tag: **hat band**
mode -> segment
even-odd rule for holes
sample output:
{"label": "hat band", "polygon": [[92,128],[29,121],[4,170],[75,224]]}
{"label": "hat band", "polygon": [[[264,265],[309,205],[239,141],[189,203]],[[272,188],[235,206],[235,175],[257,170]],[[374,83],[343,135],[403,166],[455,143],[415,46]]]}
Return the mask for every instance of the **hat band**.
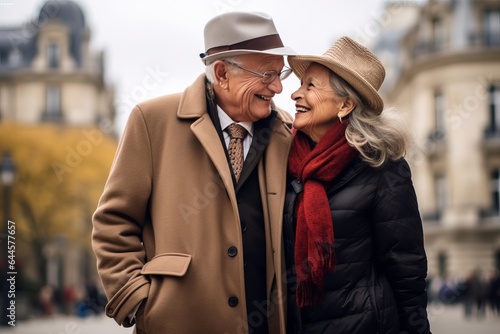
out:
{"label": "hat band", "polygon": [[230,45],[215,47],[209,49],[206,54],[209,55],[225,51],[234,50],[251,50],[262,51],[270,49],[279,48],[284,46],[278,34],[273,34],[275,35],[270,35],[256,38],[244,41]]}

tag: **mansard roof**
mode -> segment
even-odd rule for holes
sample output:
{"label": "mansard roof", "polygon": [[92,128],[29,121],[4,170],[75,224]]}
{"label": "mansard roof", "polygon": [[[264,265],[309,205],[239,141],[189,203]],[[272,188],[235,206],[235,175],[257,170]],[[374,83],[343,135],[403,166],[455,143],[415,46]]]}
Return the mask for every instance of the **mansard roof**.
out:
{"label": "mansard roof", "polygon": [[70,52],[78,67],[82,65],[82,40],[84,37],[86,28],[85,17],[81,8],[75,2],[68,0],[49,0],[43,4],[37,18],[23,25],[10,27],[0,27],[0,73],[7,73],[24,68],[29,67],[37,52],[37,39],[40,29],[49,22],[58,22],[68,27],[70,32]]}

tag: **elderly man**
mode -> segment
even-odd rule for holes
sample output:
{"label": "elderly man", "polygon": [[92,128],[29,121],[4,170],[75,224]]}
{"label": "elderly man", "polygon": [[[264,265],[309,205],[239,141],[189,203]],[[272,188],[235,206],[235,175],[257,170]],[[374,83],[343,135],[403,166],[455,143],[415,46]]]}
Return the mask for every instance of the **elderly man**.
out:
{"label": "elderly man", "polygon": [[282,216],[285,191],[286,163],[291,141],[290,116],[274,107],[272,98],[283,90],[281,81],[291,72],[284,65],[284,55],[296,54],[283,44],[271,18],[261,13],[230,12],[213,18],[205,26],[205,52],[200,55],[208,70],[182,93],[157,98],[137,105],[132,111],[117,151],[114,163],[93,220],[93,245],[98,261],[98,271],[109,301],[105,313],[119,324],[127,327],[136,324],[136,333],[285,333],[284,271],[282,245]]}

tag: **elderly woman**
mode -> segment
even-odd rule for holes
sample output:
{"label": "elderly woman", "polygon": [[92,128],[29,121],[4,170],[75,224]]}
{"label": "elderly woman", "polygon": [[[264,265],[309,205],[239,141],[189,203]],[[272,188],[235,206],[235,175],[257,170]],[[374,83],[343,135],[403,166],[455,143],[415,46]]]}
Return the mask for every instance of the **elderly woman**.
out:
{"label": "elderly woman", "polygon": [[431,333],[426,310],[427,303],[426,290],[427,258],[424,250],[422,224],[408,164],[403,158],[408,140],[402,127],[392,119],[388,122],[389,110],[383,112],[383,101],[377,92],[383,81],[386,71],[374,54],[348,37],[342,37],[322,56],[290,56],[287,61],[300,80],[300,88],[291,95],[296,104],[294,127],[294,138],[288,162],[289,183],[285,211],[284,231],[289,282],[288,333],[334,333],[338,334],[377,333]]}

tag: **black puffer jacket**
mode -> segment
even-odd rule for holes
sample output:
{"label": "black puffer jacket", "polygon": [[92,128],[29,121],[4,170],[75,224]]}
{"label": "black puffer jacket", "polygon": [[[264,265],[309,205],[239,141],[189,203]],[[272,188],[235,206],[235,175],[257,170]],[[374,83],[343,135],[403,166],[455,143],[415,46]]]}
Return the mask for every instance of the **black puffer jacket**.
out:
{"label": "black puffer jacket", "polygon": [[285,212],[284,232],[289,283],[288,328],[287,333],[333,333],[337,334],[400,333],[430,333],[426,310],[427,300],[425,279],[427,271],[427,260],[423,245],[423,231],[409,166],[405,160],[390,161],[380,168],[372,168],[358,158],[330,184],[326,186],[334,225],[336,261],[336,271],[325,275],[324,300],[321,306],[299,310],[295,302],[295,286],[293,262],[293,252],[295,236],[295,222],[293,211],[297,193],[301,191],[301,183],[289,179]]}

